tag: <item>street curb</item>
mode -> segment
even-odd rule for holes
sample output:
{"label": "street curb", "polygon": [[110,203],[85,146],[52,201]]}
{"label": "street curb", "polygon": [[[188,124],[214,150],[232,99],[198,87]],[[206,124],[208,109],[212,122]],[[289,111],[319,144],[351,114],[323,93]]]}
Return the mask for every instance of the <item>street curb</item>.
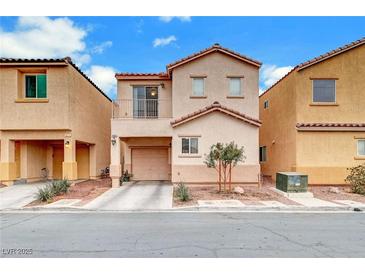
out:
{"label": "street curb", "polygon": [[177,207],[169,209],[151,209],[145,210],[141,209],[133,210],[107,210],[87,209],[79,207],[66,207],[54,208],[36,207],[16,209],[4,209],[0,210],[0,213],[7,213],[11,212],[24,213],[65,213],[69,212],[82,213],[127,213],[131,212],[146,213],[159,212],[169,213],[199,212],[203,213],[212,212],[243,212],[241,213],[248,212],[295,212],[325,212],[329,213],[334,212],[354,212],[365,213],[365,207],[340,206],[336,207],[329,207],[325,206],[321,207],[288,206],[284,207],[274,207],[266,206],[268,207],[256,206],[234,207],[210,207],[188,206],[183,207]]}

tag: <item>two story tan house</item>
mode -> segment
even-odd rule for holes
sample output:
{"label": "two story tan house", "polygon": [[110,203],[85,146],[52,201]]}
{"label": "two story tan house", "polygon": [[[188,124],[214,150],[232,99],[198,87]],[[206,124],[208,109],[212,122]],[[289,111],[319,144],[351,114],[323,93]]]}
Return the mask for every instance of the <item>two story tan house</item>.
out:
{"label": "two story tan house", "polygon": [[216,44],[213,46],[168,65],[166,71],[161,73],[116,73],[118,95],[113,104],[111,163],[110,171],[114,187],[119,186],[119,179],[123,172],[127,171],[133,175],[132,180],[152,180],[194,183],[204,183],[217,182],[216,170],[207,168],[204,163],[205,155],[209,153],[210,146],[218,142],[227,143],[233,141],[245,149],[246,160],[235,168],[233,172],[232,181],[238,183],[258,183],[260,168],[258,155],[259,145],[259,101],[258,92],[259,70],[261,63]]}
{"label": "two story tan house", "polygon": [[56,179],[66,178],[70,180],[96,178],[100,175],[100,171],[110,164],[110,122],[112,111],[112,102],[69,58],[59,59],[20,59],[0,58],[0,136],[1,140],[0,181],[8,185],[16,181],[30,182],[40,180],[45,178]]}
{"label": "two story tan house", "polygon": [[347,168],[359,165],[365,162],[365,38],[341,47],[297,66],[289,73],[260,96],[260,118],[263,124],[260,130],[260,156],[262,173],[275,179],[275,173],[281,171],[295,171],[309,174],[309,184],[345,184],[344,180],[348,174]]}

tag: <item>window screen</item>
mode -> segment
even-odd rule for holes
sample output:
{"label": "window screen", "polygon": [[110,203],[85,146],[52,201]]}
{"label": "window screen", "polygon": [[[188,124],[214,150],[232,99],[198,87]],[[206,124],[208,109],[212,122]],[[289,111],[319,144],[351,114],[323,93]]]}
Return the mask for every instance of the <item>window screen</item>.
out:
{"label": "window screen", "polygon": [[336,100],[335,84],[335,80],[313,80],[313,102],[335,102]]}

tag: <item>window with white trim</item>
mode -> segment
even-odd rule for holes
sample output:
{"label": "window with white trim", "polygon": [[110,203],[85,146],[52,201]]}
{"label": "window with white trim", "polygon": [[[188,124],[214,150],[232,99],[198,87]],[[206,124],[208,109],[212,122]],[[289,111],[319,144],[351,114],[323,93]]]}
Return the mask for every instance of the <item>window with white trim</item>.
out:
{"label": "window with white trim", "polygon": [[205,86],[204,82],[204,78],[200,77],[198,78],[192,78],[192,92],[193,96],[204,96],[204,86]]}
{"label": "window with white trim", "polygon": [[198,154],[198,138],[196,137],[184,137],[180,140],[182,140],[182,148],[181,153],[184,154]]}
{"label": "window with white trim", "polygon": [[335,103],[336,101],[336,80],[334,79],[316,79],[314,80],[313,81],[313,97],[312,99],[314,103]]}
{"label": "window with white trim", "polygon": [[232,96],[240,96],[242,95],[241,84],[241,78],[237,77],[228,78],[230,79],[230,90],[229,95]]}
{"label": "window with white trim", "polygon": [[261,146],[259,149],[259,158],[260,162],[266,162],[267,158],[267,151],[266,146]]}
{"label": "window with white trim", "polygon": [[365,157],[365,139],[361,139],[357,140],[357,152],[358,156]]}

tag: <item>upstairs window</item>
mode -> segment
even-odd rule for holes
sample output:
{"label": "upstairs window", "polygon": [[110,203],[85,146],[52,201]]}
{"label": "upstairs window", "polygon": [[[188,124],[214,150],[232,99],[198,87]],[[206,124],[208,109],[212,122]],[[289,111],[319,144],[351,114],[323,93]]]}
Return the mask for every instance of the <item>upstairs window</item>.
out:
{"label": "upstairs window", "polygon": [[262,162],[266,162],[267,158],[267,153],[266,146],[261,146],[259,149],[259,161]]}
{"label": "upstairs window", "polygon": [[47,78],[46,74],[36,74],[32,75],[25,75],[25,98],[47,98]]}
{"label": "upstairs window", "polygon": [[196,137],[186,137],[182,138],[182,154],[198,154],[198,138]]}
{"label": "upstairs window", "polygon": [[204,78],[193,78],[192,81],[192,92],[193,96],[204,96]]}
{"label": "upstairs window", "polygon": [[241,84],[241,78],[230,78],[230,88],[229,95],[232,96],[240,96],[242,95]]}
{"label": "upstairs window", "polygon": [[267,109],[269,106],[269,102],[270,101],[266,100],[264,102],[264,109]]}
{"label": "upstairs window", "polygon": [[358,140],[357,143],[357,152],[358,156],[365,157],[365,139],[360,139],[362,140]]}
{"label": "upstairs window", "polygon": [[313,102],[316,103],[335,103],[336,101],[336,83],[334,79],[329,79],[325,80],[313,80]]}

